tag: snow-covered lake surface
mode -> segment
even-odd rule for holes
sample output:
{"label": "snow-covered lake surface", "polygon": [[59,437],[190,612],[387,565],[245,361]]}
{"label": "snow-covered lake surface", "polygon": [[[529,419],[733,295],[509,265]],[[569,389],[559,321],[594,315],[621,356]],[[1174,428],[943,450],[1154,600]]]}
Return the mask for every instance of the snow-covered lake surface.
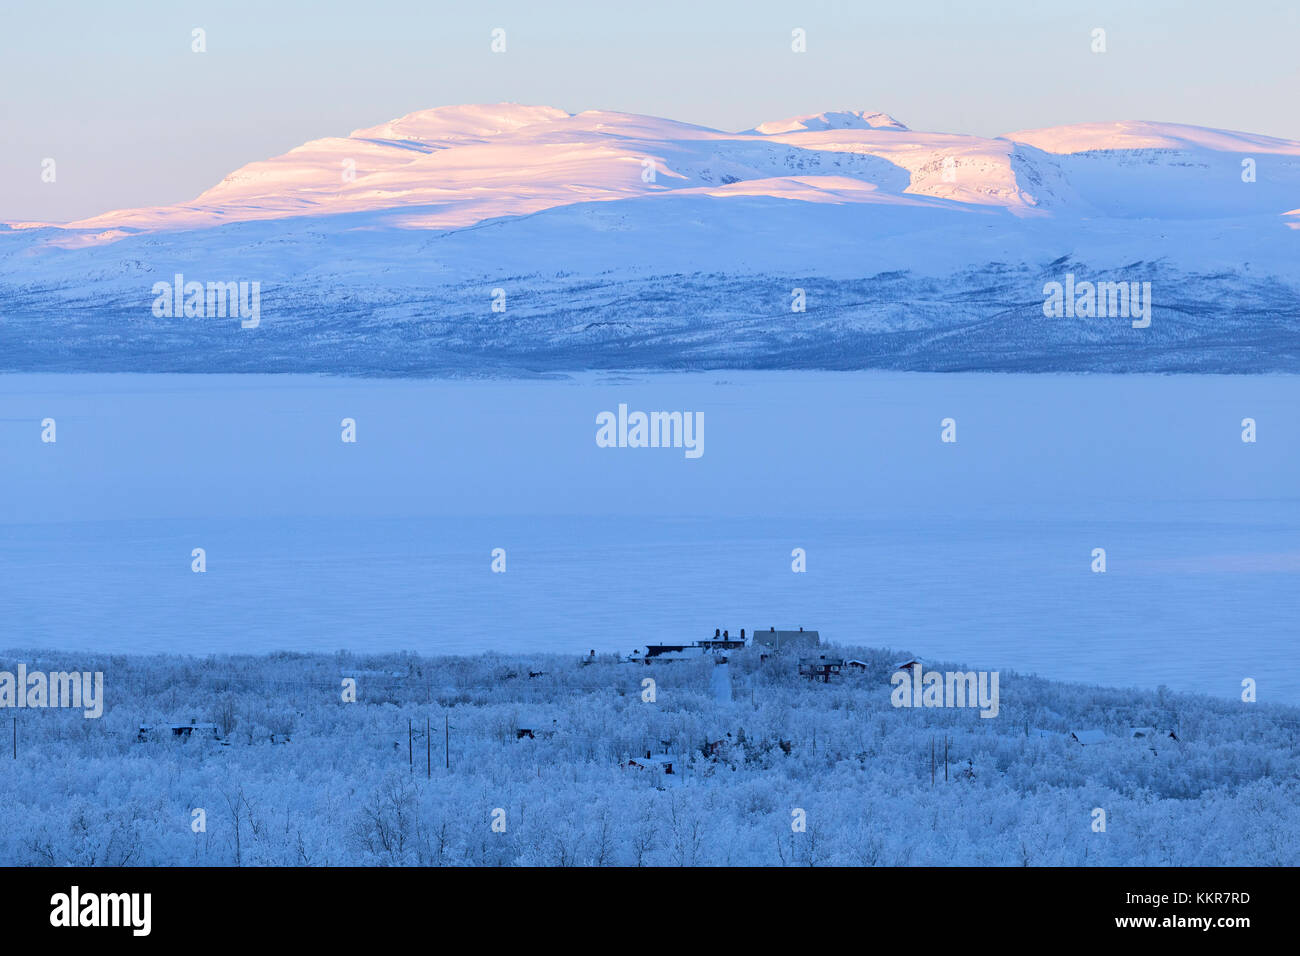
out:
{"label": "snow-covered lake surface", "polygon": [[[818,628],[826,640],[904,648],[925,656],[1080,681],[1238,695],[1243,677],[1256,678],[1260,699],[1300,703],[1300,421],[1300,378],[1281,376],[1054,376],[717,372],[700,374],[592,375],[545,381],[360,380],[302,376],[8,375],[0,379],[0,647],[150,652],[415,649],[427,653],[618,650],[765,626]],[[682,449],[598,448],[596,415],[618,408],[703,412],[704,455],[690,460]],[[941,419],[956,419],[957,443],[940,442]],[[340,441],[342,418],[356,419],[357,443]],[[506,549],[507,573],[491,573],[492,549]],[[806,549],[807,573],[791,572],[792,549]],[[1092,573],[1093,548],[1106,548],[1107,573]],[[191,572],[192,549],[206,549],[207,572]],[[1245,417],[1257,420],[1258,442],[1240,440]],[[40,441],[44,418],[56,420],[57,442]]]}

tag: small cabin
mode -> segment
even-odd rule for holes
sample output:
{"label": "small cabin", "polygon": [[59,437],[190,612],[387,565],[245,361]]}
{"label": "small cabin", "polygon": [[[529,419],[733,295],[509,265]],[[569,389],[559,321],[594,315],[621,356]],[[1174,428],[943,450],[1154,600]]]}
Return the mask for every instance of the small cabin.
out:
{"label": "small cabin", "polygon": [[776,650],[780,650],[789,647],[815,647],[820,645],[819,631],[806,631],[801,627],[797,630],[779,630],[771,627],[766,630],[755,629],[753,633],[754,644],[761,644]]}
{"label": "small cabin", "polygon": [[709,653],[707,649],[699,645],[647,645],[640,651],[635,651],[626,661],[634,663],[639,663],[643,662],[648,665],[654,663],[698,659]]}
{"label": "small cabin", "polygon": [[713,739],[706,738],[705,742],[701,749],[703,754],[708,757],[716,759],[717,757],[726,753],[733,743],[732,733],[728,732],[723,736]]}
{"label": "small cabin", "polygon": [[672,776],[675,759],[672,755],[666,754],[653,755],[647,750],[645,756],[632,758],[627,761],[626,767],[663,773]]}
{"label": "small cabin", "polygon": [[1083,746],[1091,746],[1103,743],[1108,739],[1103,731],[1098,729],[1075,730],[1070,733],[1071,739]]}
{"label": "small cabin", "polygon": [[651,644],[644,647],[643,656],[648,659],[669,654],[679,653],[684,651],[691,645]]}
{"label": "small cabin", "polygon": [[553,736],[558,730],[557,719],[546,720],[536,715],[522,715],[515,722],[515,728],[516,740],[526,739],[534,739]]}
{"label": "small cabin", "polygon": [[745,632],[743,628],[737,638],[719,629],[715,629],[714,637],[699,640],[689,644],[649,644],[633,651],[623,659],[624,663],[645,663],[692,659],[697,659],[705,655],[713,654],[717,655],[729,651],[746,647]]}
{"label": "small cabin", "polygon": [[215,723],[201,723],[193,719],[188,723],[164,724],[140,724],[137,740],[141,742],[158,739],[176,739],[186,741],[196,737],[217,740],[222,739],[219,729]]}
{"label": "small cabin", "polygon": [[715,630],[713,637],[700,640],[695,642],[695,646],[701,647],[708,651],[724,651],[742,648],[746,646],[745,629],[742,628],[738,637],[730,635],[728,631]]}
{"label": "small cabin", "polygon": [[842,659],[831,659],[824,656],[816,658],[800,658],[798,665],[798,674],[814,681],[819,680],[828,683],[831,677],[839,675],[845,663]]}
{"label": "small cabin", "polygon": [[731,650],[743,648],[747,642],[742,638],[712,638],[698,641],[695,645],[711,652]]}

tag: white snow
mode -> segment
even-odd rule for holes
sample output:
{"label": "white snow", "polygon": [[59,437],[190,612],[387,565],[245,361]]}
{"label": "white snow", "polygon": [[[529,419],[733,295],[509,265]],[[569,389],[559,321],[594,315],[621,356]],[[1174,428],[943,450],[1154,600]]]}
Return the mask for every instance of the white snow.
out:
{"label": "white snow", "polygon": [[715,664],[710,673],[710,695],[716,703],[728,705],[732,702],[732,686],[728,662],[723,661]]}
{"label": "white snow", "polygon": [[[1018,215],[1146,215],[1147,165],[1157,164],[1166,186],[1189,199],[1188,209],[1217,215],[1227,208],[1280,215],[1293,208],[1300,188],[1300,143],[1244,133],[1152,122],[1091,123],[1016,132],[994,139],[958,134],[913,131],[883,112],[831,111],[764,123],[739,134],[635,114],[601,111],[572,114],[553,107],[504,104],[441,107],[417,112],[340,137],[316,139],[278,156],[243,166],[191,201],[177,205],[113,211],[68,224],[75,233],[55,240],[67,244],[114,241],[133,231],[189,229],[241,221],[366,212],[380,215],[366,224],[441,230],[588,201],[614,201],[686,191],[718,197],[757,196],[873,204],[906,194],[951,199],[957,208],[999,207]],[[1247,192],[1235,171],[1243,155],[1271,161],[1268,172]],[[1062,161],[1089,156],[1085,166]],[[654,179],[643,174],[653,163]]]}

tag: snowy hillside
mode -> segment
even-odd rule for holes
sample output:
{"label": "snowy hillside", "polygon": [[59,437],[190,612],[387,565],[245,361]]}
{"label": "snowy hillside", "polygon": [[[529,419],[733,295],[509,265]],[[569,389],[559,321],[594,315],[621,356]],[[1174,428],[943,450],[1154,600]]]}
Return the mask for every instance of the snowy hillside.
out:
{"label": "snowy hillside", "polygon": [[[406,374],[461,370],[714,366],[1257,371],[1299,369],[1300,142],[1154,122],[1094,123],[985,137],[914,131],[885,113],[839,111],[775,120],[735,134],[648,116],[503,104],[428,109],[342,137],[320,139],[238,170],[187,204],[110,212],[70,224],[0,224],[0,369],[319,370]],[[1069,276],[1092,282],[1151,283],[1149,327],[1134,328],[1123,314],[1044,316],[1044,286]],[[258,282],[260,314],[251,326],[222,317],[157,315],[155,287],[180,273],[188,283]]]}
{"label": "snowy hillside", "polygon": [[[712,695],[713,663],[685,661],[651,667],[557,655],[446,657],[284,654],[230,657],[5,657],[3,664],[103,670],[106,702],[102,719],[86,721],[77,711],[20,712],[5,784],[9,824],[0,829],[0,864],[48,866],[510,865],[541,866],[1295,866],[1300,860],[1295,708],[1059,683],[1004,671],[999,717],[985,721],[972,709],[891,707],[890,675],[897,652],[843,646],[864,665],[823,685],[800,679],[793,658],[740,651],[729,662],[730,702]],[[356,681],[356,703],[341,702],[342,678]],[[641,681],[656,681],[656,701],[643,701]],[[182,737],[167,729],[202,724]],[[190,828],[202,810],[203,832]]]}

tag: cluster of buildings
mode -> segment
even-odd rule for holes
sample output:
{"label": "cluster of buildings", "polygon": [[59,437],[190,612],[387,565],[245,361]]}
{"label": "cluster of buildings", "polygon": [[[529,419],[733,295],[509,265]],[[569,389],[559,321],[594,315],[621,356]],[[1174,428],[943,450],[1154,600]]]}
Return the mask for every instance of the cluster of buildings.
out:
{"label": "cluster of buildings", "polygon": [[622,660],[626,663],[654,663],[695,659],[708,655],[722,655],[724,660],[726,652],[748,646],[761,646],[773,651],[795,648],[817,647],[820,643],[819,633],[815,631],[796,630],[779,630],[772,627],[766,630],[754,630],[750,638],[746,638],[746,630],[742,628],[738,636],[731,636],[727,630],[716,629],[713,637],[686,644],[648,644],[634,651]]}
{"label": "cluster of buildings", "polygon": [[[820,644],[819,632],[803,630],[777,630],[774,626],[764,630],[754,630],[748,638],[743,627],[737,636],[730,635],[729,630],[716,629],[712,637],[685,644],[648,644],[634,651],[623,659],[624,663],[652,665],[658,663],[711,657],[720,663],[726,662],[726,653],[749,646],[764,648],[763,659],[767,654],[790,649],[817,648]],[[678,757],[670,753],[655,754],[647,750],[644,756],[633,756],[624,763],[625,768],[652,772],[657,775],[676,777],[674,767],[680,763]],[[717,757],[730,743],[731,734],[727,733],[724,737],[708,741],[704,746],[704,752],[711,757]]]}

